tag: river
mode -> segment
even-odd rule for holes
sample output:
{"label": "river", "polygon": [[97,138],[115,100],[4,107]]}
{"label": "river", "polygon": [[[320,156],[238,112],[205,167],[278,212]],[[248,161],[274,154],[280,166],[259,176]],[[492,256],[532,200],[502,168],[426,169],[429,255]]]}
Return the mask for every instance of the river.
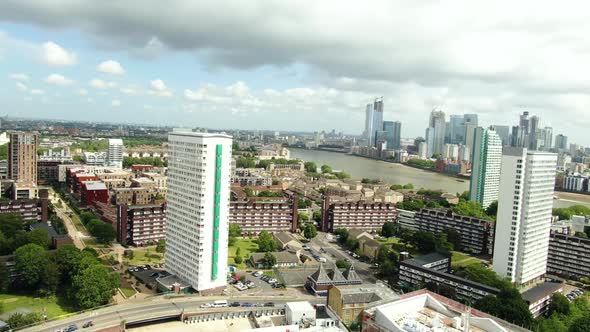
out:
{"label": "river", "polygon": [[[334,152],[314,150],[297,149],[291,148],[291,157],[314,162],[319,166],[326,164],[330,166],[335,170],[345,171],[355,178],[363,178],[380,179],[392,184],[403,184],[412,183],[416,189],[421,188],[436,190],[442,190],[452,193],[460,193],[469,190],[469,180],[464,180],[460,183],[460,179],[432,172],[421,170],[396,163],[392,163]],[[567,196],[559,199],[554,200],[554,207],[565,207],[577,204],[585,205],[590,207],[590,196],[575,194],[567,194]],[[556,193],[557,196],[566,195],[562,193]]]}

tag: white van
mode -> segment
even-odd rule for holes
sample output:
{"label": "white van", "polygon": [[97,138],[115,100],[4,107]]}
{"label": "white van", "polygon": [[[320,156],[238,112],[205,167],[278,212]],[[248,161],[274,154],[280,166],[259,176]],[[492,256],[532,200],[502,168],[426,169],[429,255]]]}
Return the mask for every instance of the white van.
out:
{"label": "white van", "polygon": [[326,263],[327,262],[326,258],[322,257],[321,257],[317,260],[322,263]]}
{"label": "white van", "polygon": [[228,303],[227,300],[217,300],[213,302],[213,307],[217,308],[222,307],[228,307]]}

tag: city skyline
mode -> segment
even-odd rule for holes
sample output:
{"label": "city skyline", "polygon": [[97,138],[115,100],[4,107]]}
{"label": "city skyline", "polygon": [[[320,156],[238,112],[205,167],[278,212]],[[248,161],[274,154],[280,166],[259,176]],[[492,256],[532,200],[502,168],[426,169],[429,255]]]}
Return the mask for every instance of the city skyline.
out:
{"label": "city skyline", "polygon": [[[241,4],[243,10],[219,11],[223,4],[190,4],[178,2],[161,9],[159,2],[149,3],[139,12],[129,3],[116,8],[111,5],[79,2],[56,4],[61,10],[27,1],[5,1],[0,6],[0,93],[9,115],[98,121],[105,117],[118,117],[121,122],[141,121],[177,126],[188,121],[200,127],[221,127],[218,115],[222,116],[226,127],[242,129],[291,129],[313,131],[336,128],[349,133],[361,133],[366,101],[385,96],[384,118],[404,123],[404,137],[422,136],[431,109],[438,106],[447,114],[475,113],[480,116],[480,125],[508,125],[506,119],[514,119],[525,110],[540,117],[544,125],[567,131],[571,141],[584,145],[585,111],[589,99],[585,92],[585,72],[580,65],[586,54],[572,46],[587,43],[579,35],[587,23],[573,23],[557,30],[573,44],[555,42],[552,35],[541,29],[533,29],[531,34],[523,34],[518,26],[491,29],[504,20],[499,6],[482,3],[456,4],[463,10],[456,10],[448,5],[403,5],[380,2],[369,8],[359,5],[339,6],[340,21],[334,23],[334,29],[321,29],[323,20],[334,9],[328,4],[303,6],[287,3],[273,5],[274,19],[262,25],[264,29],[243,23],[253,20],[262,21],[263,9],[254,4]],[[537,19],[552,26],[562,26],[551,18],[557,9],[535,4],[537,12],[535,20],[526,15],[528,6],[514,8],[514,17],[520,17],[519,26],[536,26]],[[563,22],[577,22],[578,12],[559,8]],[[397,12],[408,19],[389,20],[373,12]],[[181,25],[173,18],[189,15],[201,23]],[[145,29],[134,16],[151,21],[158,17],[158,26]],[[483,9],[487,14],[485,20],[476,25],[470,18]],[[452,19],[430,20],[432,13],[447,13]],[[302,27],[324,32],[299,35],[296,31]],[[226,26],[241,27],[242,35],[227,32]],[[437,52],[423,52],[422,47],[428,45]],[[427,22],[435,27],[426,31],[421,27]],[[410,38],[394,31],[411,31]],[[564,123],[567,118],[580,119],[572,123]],[[374,47],[380,52],[365,52]]]}

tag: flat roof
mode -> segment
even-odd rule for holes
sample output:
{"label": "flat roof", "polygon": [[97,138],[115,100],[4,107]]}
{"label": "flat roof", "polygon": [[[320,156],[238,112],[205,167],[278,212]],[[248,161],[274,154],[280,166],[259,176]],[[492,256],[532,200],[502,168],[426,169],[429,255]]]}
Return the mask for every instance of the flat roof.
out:
{"label": "flat roof", "polygon": [[286,307],[287,307],[294,311],[315,311],[314,307],[308,302],[306,301],[300,301],[296,302],[288,302],[286,303]]}
{"label": "flat roof", "polygon": [[172,132],[168,134],[170,135],[168,136],[188,136],[192,137],[211,138],[227,138],[231,139],[233,137],[232,136],[222,133],[212,133],[198,132],[194,132],[189,129],[179,128],[174,128]]}
{"label": "flat roof", "polygon": [[523,299],[528,302],[532,303],[536,302],[546,296],[557,292],[564,287],[564,283],[548,282],[544,282],[539,284],[532,288],[526,291],[521,294]]}
{"label": "flat roof", "polygon": [[109,146],[110,145],[123,145],[123,140],[121,139],[113,139],[112,138],[108,139]]}
{"label": "flat roof", "polygon": [[83,183],[87,190],[106,190],[107,188],[105,184],[101,181],[85,181]]}

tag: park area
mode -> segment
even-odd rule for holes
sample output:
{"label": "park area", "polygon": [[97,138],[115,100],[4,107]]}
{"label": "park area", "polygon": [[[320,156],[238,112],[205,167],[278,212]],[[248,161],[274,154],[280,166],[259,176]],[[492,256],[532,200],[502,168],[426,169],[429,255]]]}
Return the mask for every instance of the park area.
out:
{"label": "park area", "polygon": [[[239,269],[246,269],[246,262],[250,257],[250,255],[258,250],[258,245],[256,242],[256,238],[235,238],[235,243],[228,248],[228,264],[235,266]],[[235,263],[236,252],[238,251],[239,247],[239,253],[243,260],[239,265]]]}
{"label": "park area", "polygon": [[25,313],[36,312],[46,313],[48,319],[56,318],[67,314],[73,311],[65,301],[58,297],[41,298],[23,294],[0,294],[0,320],[6,320],[13,313],[19,312],[25,314]]}

